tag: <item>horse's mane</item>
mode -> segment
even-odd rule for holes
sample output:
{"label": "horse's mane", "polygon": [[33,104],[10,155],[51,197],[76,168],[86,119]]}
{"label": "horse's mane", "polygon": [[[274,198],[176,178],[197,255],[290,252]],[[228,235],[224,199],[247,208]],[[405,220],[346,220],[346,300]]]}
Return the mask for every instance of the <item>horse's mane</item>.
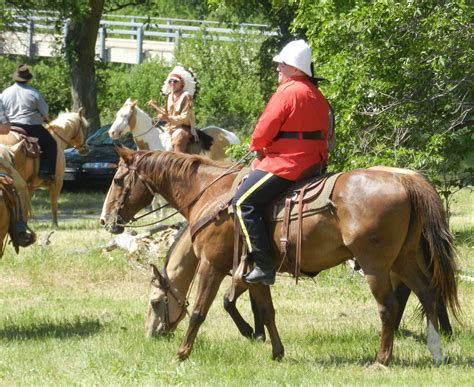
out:
{"label": "horse's mane", "polygon": [[79,121],[84,119],[78,113],[72,112],[62,112],[56,119],[52,121],[49,125],[52,129],[54,132],[56,128],[63,132],[68,132],[78,125]]}
{"label": "horse's mane", "polygon": [[137,151],[138,157],[142,156],[141,159],[140,164],[144,173],[158,181],[169,176],[169,171],[177,172],[177,177],[184,179],[191,179],[200,165],[205,165],[219,169],[228,169],[231,165],[230,163],[221,161],[215,161],[203,156],[171,152],[161,151]]}

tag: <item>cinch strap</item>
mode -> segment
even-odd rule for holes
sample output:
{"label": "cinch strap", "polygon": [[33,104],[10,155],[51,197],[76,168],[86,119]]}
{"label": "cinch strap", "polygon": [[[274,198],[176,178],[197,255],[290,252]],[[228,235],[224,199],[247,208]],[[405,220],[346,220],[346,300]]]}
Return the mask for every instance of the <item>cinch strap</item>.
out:
{"label": "cinch strap", "polygon": [[290,139],[295,139],[316,140],[323,140],[325,139],[324,135],[322,131],[304,132],[298,132],[280,131],[276,137],[274,138],[277,139],[283,139],[281,138]]}

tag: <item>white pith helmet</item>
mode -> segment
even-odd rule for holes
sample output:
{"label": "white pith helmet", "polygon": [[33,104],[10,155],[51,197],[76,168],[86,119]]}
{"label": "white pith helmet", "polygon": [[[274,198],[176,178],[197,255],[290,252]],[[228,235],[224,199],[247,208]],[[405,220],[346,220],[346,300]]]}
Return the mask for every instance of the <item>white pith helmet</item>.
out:
{"label": "white pith helmet", "polygon": [[303,40],[297,40],[290,42],[282,49],[280,53],[273,58],[273,61],[286,64],[294,67],[300,70],[310,77],[312,76],[311,66],[312,56],[312,52],[310,46]]}

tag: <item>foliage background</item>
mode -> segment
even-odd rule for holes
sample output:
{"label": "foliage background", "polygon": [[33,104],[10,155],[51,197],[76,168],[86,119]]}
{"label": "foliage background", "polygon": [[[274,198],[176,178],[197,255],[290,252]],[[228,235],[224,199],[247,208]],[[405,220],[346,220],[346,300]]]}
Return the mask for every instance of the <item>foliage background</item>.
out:
{"label": "foliage background", "polygon": [[[320,87],[335,109],[337,126],[337,145],[330,161],[330,170],[344,170],[378,164],[406,167],[424,172],[437,186],[447,200],[456,189],[473,183],[474,141],[472,126],[473,54],[473,9],[466,0],[447,1],[415,0],[399,2],[383,0],[368,2],[360,0],[342,1],[292,1],[270,0],[263,1],[219,0],[175,2],[164,0],[150,3],[147,8],[122,8],[118,12],[140,12],[153,16],[220,18],[224,21],[248,21],[268,23],[280,36],[233,43],[213,42],[204,39],[184,40],[176,54],[176,61],[193,68],[200,79],[200,91],[195,103],[198,126],[217,125],[236,132],[242,137],[248,136],[275,87],[276,76],[271,58],[289,38],[305,37],[313,48],[313,57],[318,74],[328,79]],[[142,109],[150,97],[159,97],[160,85],[171,67],[159,62],[148,62],[141,65],[121,65],[96,62],[99,112],[103,123],[112,122],[115,113],[128,97],[137,98]],[[10,84],[10,75],[19,61],[27,61],[32,65],[35,76],[33,82],[45,95],[51,107],[52,116],[70,105],[66,65],[62,59],[36,60],[0,57],[0,86],[5,87]],[[236,156],[245,151],[245,146],[231,151]]]}

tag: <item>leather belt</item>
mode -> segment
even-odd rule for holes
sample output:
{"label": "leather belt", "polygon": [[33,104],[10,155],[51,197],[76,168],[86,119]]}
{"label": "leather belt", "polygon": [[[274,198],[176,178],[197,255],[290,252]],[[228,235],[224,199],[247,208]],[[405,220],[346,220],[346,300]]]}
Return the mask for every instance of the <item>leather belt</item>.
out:
{"label": "leather belt", "polygon": [[302,132],[298,132],[280,131],[276,137],[275,139],[294,139],[315,140],[323,140],[325,139],[324,135],[322,131]]}

